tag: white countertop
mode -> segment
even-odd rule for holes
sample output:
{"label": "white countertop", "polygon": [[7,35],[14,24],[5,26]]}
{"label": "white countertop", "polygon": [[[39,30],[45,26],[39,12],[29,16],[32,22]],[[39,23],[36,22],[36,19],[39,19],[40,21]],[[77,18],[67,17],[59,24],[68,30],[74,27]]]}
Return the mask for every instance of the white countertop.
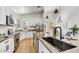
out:
{"label": "white countertop", "polygon": [[[61,52],[56,49],[56,48],[52,46],[47,42],[43,39],[37,34],[36,34],[40,41],[45,45],[48,50],[50,50],[51,53],[79,53],[79,40],[74,40],[70,39],[72,40],[67,39],[63,39],[60,41],[63,41],[71,45],[77,46],[75,48],[69,49]],[[58,38],[57,40],[59,40]]]}
{"label": "white countertop", "polygon": [[[79,40],[73,40],[63,39],[60,41],[63,41],[67,43],[72,45],[77,46],[77,47],[63,51],[62,52],[58,51],[55,47],[52,47],[47,43],[42,40],[44,44],[46,44],[47,45],[49,49],[52,49],[51,51],[54,53],[79,53]],[[59,39],[58,38],[58,40],[59,40]],[[50,47],[51,47],[51,48],[50,48]]]}
{"label": "white countertop", "polygon": [[62,52],[63,53],[79,53],[79,40],[72,40],[65,39],[61,40],[72,45],[78,46],[76,47]]}
{"label": "white countertop", "polygon": [[[69,44],[76,46],[75,48],[69,49],[65,51],[59,52],[62,53],[79,53],[79,40],[77,39],[72,40],[74,39],[65,39],[67,38],[60,40],[63,41]],[[57,40],[59,40],[58,38]]]}

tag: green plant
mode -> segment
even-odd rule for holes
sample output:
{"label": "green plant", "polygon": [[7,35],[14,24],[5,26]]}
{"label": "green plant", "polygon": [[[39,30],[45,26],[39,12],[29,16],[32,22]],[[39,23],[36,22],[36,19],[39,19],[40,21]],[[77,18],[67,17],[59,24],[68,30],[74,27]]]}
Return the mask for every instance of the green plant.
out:
{"label": "green plant", "polygon": [[69,29],[72,30],[73,35],[77,34],[79,30],[79,29],[76,24],[71,28]]}

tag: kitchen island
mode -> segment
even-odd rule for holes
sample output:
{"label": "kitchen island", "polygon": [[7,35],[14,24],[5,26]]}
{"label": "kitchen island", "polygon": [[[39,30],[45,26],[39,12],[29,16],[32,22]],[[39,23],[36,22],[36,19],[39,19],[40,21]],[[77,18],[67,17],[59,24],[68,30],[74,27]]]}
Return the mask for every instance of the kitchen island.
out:
{"label": "kitchen island", "polygon": [[[75,40],[63,39],[61,41],[71,45],[75,46],[77,47],[73,48],[60,52],[58,49],[51,45],[43,39],[41,38],[45,36],[39,36],[39,34],[36,34],[36,35],[39,40],[46,48],[50,53],[79,53],[79,40]],[[57,40],[59,40],[58,38]]]}

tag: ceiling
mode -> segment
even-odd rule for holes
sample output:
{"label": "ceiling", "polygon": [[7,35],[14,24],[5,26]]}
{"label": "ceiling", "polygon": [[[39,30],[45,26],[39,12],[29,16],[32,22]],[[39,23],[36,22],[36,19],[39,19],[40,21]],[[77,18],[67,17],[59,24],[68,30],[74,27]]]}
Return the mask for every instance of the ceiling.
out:
{"label": "ceiling", "polygon": [[53,12],[57,7],[59,9],[60,7],[60,13],[61,15],[66,17],[68,18],[71,17],[69,18],[76,16],[78,14],[79,15],[78,11],[79,13],[79,7],[75,6],[63,6],[61,7],[57,6],[59,7],[55,6],[43,6],[45,7],[41,6],[40,7],[39,9],[37,6],[12,6],[11,9],[12,9],[14,13],[19,14],[27,14],[36,12],[40,12],[44,10],[45,12],[52,11]]}
{"label": "ceiling", "polygon": [[12,6],[11,9],[12,9],[14,13],[19,14],[26,14],[35,12],[39,12],[43,11],[43,7],[33,6]]}

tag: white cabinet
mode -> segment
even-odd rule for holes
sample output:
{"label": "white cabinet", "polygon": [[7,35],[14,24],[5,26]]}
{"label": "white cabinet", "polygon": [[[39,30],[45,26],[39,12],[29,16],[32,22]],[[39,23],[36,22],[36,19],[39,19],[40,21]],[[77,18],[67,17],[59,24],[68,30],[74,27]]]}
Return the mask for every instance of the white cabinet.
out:
{"label": "white cabinet", "polygon": [[6,6],[6,15],[10,16],[11,12],[11,11],[10,7]]}
{"label": "white cabinet", "polygon": [[2,47],[1,42],[0,44],[0,53],[2,49]]}
{"label": "white cabinet", "polygon": [[50,53],[48,49],[44,46],[42,42],[39,40],[39,53]]}
{"label": "white cabinet", "polygon": [[9,7],[5,6],[0,6],[0,24],[6,25],[6,15],[10,15],[10,12]]}
{"label": "white cabinet", "polygon": [[4,8],[0,7],[0,24],[4,24],[5,22],[3,18],[2,20],[3,17],[3,13],[2,15],[3,11],[2,9]]}
{"label": "white cabinet", "polygon": [[6,7],[2,7],[2,17],[1,21],[3,22],[0,23],[6,25]]}
{"label": "white cabinet", "polygon": [[2,21],[2,7],[0,7],[0,24]]}
{"label": "white cabinet", "polygon": [[0,43],[0,53],[12,53],[14,50],[14,37],[12,37]]}
{"label": "white cabinet", "polygon": [[4,40],[6,41],[1,42],[1,53],[5,53],[9,52],[9,47],[10,49],[9,44],[9,40]]}
{"label": "white cabinet", "polygon": [[9,39],[9,51],[11,54],[14,50],[14,36],[10,38]]}

